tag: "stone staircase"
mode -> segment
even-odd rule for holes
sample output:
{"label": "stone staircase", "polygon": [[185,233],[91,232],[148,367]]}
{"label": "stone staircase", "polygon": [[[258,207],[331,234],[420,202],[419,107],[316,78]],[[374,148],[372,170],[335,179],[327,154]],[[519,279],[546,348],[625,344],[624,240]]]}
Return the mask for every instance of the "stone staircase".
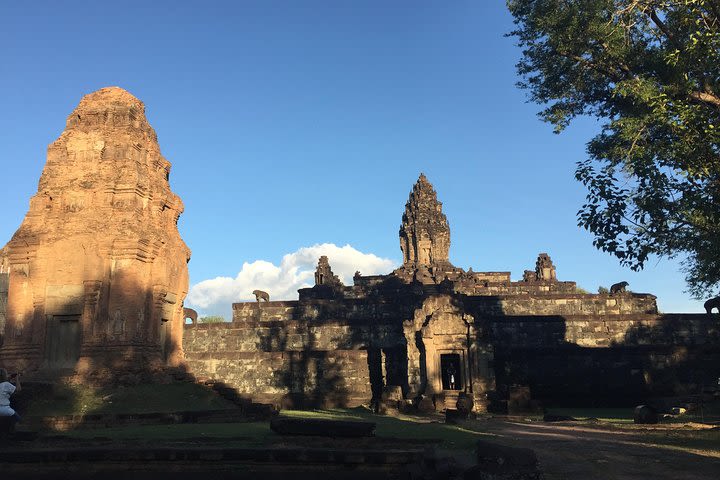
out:
{"label": "stone staircase", "polygon": [[457,402],[459,397],[460,391],[444,391],[444,410],[457,410]]}

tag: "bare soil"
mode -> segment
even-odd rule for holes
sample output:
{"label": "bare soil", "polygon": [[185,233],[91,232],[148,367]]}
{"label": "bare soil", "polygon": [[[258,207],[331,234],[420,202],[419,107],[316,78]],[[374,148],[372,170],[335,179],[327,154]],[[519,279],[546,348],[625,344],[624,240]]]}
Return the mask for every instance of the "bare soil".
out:
{"label": "bare soil", "polygon": [[649,426],[599,424],[567,422],[550,423],[494,418],[472,421],[471,429],[497,435],[493,440],[507,445],[531,448],[535,451],[547,480],[633,480],[637,479],[672,480],[720,479],[720,429],[709,425],[697,424],[677,424]]}

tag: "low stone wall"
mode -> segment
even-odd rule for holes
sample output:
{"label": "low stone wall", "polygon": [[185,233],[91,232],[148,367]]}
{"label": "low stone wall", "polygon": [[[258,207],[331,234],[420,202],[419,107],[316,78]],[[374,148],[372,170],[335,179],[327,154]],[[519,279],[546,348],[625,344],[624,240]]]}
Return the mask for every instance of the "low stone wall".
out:
{"label": "low stone wall", "polygon": [[245,321],[250,319],[258,321],[271,321],[292,320],[297,308],[298,301],[273,301],[271,302],[256,302],[236,303],[232,305],[234,322]]}
{"label": "low stone wall", "polygon": [[558,316],[540,317],[499,317],[492,320],[492,328],[495,341],[495,363],[496,381],[501,394],[514,385],[529,385],[534,398],[553,404],[581,405],[631,405],[649,396],[699,395],[705,386],[715,383],[720,376],[720,323],[716,317],[700,314],[671,314],[667,315],[593,316],[589,317]]}
{"label": "low stone wall", "polygon": [[221,382],[257,402],[299,406],[356,406],[370,401],[371,393],[366,350],[337,348],[337,340],[346,338],[342,333],[323,332],[318,328],[316,333],[298,325],[267,325],[261,328],[254,325],[239,327],[235,324],[209,324],[185,327],[184,348],[187,366],[196,377]]}
{"label": "low stone wall", "polygon": [[549,293],[542,295],[528,294],[512,295],[480,296],[472,298],[474,309],[479,315],[500,316],[535,316],[554,315],[571,316],[575,315],[590,316],[649,314],[657,314],[656,296],[646,294],[627,294],[614,296],[606,295],[584,294]]}
{"label": "low stone wall", "polygon": [[692,346],[711,345],[720,346],[720,321],[717,316],[702,314],[681,314],[649,315],[635,314],[637,315],[533,316],[508,316],[498,317],[491,320],[494,341],[498,348],[508,349],[551,348],[568,344],[582,347],[647,346],[661,347],[666,346]]}
{"label": "low stone wall", "polygon": [[[495,384],[501,397],[514,385],[530,386],[533,398],[577,405],[584,402],[632,404],[648,395],[671,395],[695,392],[720,376],[720,323],[715,315],[656,315],[655,296],[643,294],[601,295],[548,293],[541,295],[454,297],[475,320],[475,330],[495,352],[480,380]],[[254,401],[277,404],[352,406],[367,402],[374,396],[371,384],[407,386],[409,360],[408,345],[403,329],[416,312],[408,302],[316,299],[310,302],[273,302],[234,304],[233,323],[186,325],[183,347],[188,367],[197,377],[223,382]],[[459,340],[451,344],[463,348],[464,342]]]}

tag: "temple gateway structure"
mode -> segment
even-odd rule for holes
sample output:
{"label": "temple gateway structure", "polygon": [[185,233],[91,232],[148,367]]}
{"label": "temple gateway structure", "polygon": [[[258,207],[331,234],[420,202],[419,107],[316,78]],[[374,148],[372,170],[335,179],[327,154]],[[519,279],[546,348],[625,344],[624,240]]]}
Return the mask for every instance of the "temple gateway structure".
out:
{"label": "temple gateway structure", "polygon": [[450,228],[432,185],[422,173],[407,199],[399,234],[404,265],[385,276],[364,276],[358,271],[348,287],[331,271],[331,259],[320,257],[313,287],[299,290],[299,301],[234,303],[232,323],[185,326],[184,349],[187,366],[197,376],[223,382],[254,400],[290,406],[350,406],[366,403],[390,402],[426,409],[455,409],[460,399],[475,410],[524,408],[534,399],[558,403],[626,404],[650,395],[680,394],[693,391],[720,375],[720,343],[718,323],[708,315],[659,315],[654,295],[637,293],[591,294],[580,292],[574,282],[558,281],[555,267],[548,253],[539,253],[534,269],[525,271],[521,281],[511,281],[510,272],[475,272],[454,266],[449,260]]}

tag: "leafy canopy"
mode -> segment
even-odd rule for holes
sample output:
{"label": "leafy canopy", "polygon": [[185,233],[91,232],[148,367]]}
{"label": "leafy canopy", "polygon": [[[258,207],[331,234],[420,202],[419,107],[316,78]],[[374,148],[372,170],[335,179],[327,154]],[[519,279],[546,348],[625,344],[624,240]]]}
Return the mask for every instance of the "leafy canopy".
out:
{"label": "leafy canopy", "polygon": [[539,116],[560,132],[577,116],[593,116],[603,121],[601,132],[588,143],[588,159],[578,162],[575,177],[587,187],[587,200],[578,213],[578,224],[593,233],[595,247],[615,255],[623,265],[639,271],[651,256],[666,257],[681,255],[689,292],[699,299],[720,284],[720,0],[508,0],[508,6],[517,27],[510,35],[516,37],[524,53],[517,66],[521,87],[529,90],[531,100],[544,106]]}

